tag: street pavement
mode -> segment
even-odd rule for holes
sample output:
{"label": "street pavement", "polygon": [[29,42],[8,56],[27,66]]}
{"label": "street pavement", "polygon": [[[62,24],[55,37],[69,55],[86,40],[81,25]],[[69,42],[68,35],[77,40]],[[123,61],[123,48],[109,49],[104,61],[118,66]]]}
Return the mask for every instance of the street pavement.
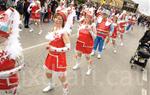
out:
{"label": "street pavement", "polygon": [[[145,32],[145,28],[137,26],[134,27],[133,31],[126,34],[125,35],[124,39],[125,39],[123,48],[120,45],[120,41],[118,38],[117,43],[117,53],[115,54],[113,53],[113,49],[111,44],[108,44],[102,55],[102,59],[98,59],[96,58],[98,57],[94,56],[92,58],[94,62],[94,69],[92,75],[88,76],[86,76],[87,67],[87,63],[84,56],[82,58],[81,62],[80,69],[73,71],[72,68],[75,64],[75,45],[77,38],[77,23],[75,23],[75,27],[73,29],[72,35],[70,36],[72,48],[69,52],[67,52],[68,74],[68,79],[70,87],[70,95],[150,95],[148,92],[150,88],[150,75],[149,68],[150,70],[150,65],[148,64],[146,68],[146,73],[141,72],[139,68],[131,70],[129,62],[130,59],[134,54],[138,45],[139,40]],[[49,31],[52,26],[52,23],[45,23],[42,25],[43,31],[42,35],[38,35],[39,29],[36,25],[30,25],[34,28],[34,32],[29,32],[29,29],[24,29],[21,33],[21,41],[24,51],[23,51],[25,59],[26,66],[20,73],[20,85],[18,89],[18,95],[62,95],[62,87],[56,75],[54,74],[53,80],[55,84],[55,89],[47,93],[43,93],[42,90],[45,86],[46,87],[49,80],[47,79],[46,78],[45,73],[43,67],[44,62],[48,52],[46,49],[48,42],[45,38],[46,33]]]}

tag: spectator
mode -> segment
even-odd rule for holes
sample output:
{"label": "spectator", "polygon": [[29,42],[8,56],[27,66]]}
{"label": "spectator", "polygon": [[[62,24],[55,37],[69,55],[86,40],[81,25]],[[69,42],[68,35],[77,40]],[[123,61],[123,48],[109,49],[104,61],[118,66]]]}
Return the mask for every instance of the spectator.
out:
{"label": "spectator", "polygon": [[21,21],[23,17],[22,18],[23,13],[23,9],[24,1],[22,0],[18,0],[17,3],[16,10],[19,12],[20,16]]}
{"label": "spectator", "polygon": [[77,20],[79,20],[80,14],[80,6],[78,5],[76,9]]}
{"label": "spectator", "polygon": [[30,4],[29,0],[25,0],[24,7],[23,8],[24,14],[23,14],[25,19],[24,20],[24,26],[25,28],[29,28],[29,23],[30,13],[27,11]]}
{"label": "spectator", "polygon": [[51,6],[51,18],[52,20],[55,13],[55,11],[58,6],[58,2],[56,0],[52,0],[50,4]]}
{"label": "spectator", "polygon": [[48,4],[46,0],[43,0],[43,2],[41,2],[41,22],[45,22],[44,21],[45,16],[48,11]]}
{"label": "spectator", "polygon": [[6,0],[0,0],[0,11],[6,10],[6,2],[7,4]]}

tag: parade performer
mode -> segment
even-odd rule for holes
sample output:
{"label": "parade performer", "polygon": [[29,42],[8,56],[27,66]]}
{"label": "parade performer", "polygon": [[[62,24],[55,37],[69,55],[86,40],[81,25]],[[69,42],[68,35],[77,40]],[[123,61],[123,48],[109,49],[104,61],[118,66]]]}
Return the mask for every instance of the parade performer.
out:
{"label": "parade performer", "polygon": [[[68,14],[68,19],[71,19],[69,21],[71,22],[67,22],[71,24],[70,27],[71,25],[70,29],[72,30],[75,20],[76,14],[76,12],[74,4],[74,0],[70,3],[70,4],[68,8],[67,8],[69,15]],[[66,24],[68,25],[70,24]],[[65,26],[67,27],[69,26]],[[73,18],[73,19],[72,20],[72,18]]]}
{"label": "parade performer", "polygon": [[98,54],[97,58],[100,59],[101,57],[102,52],[103,48],[104,42],[107,36],[109,36],[110,28],[110,24],[111,26],[112,21],[107,18],[108,16],[109,15],[104,12],[106,11],[103,11],[102,15],[103,16],[97,19],[97,23],[98,23],[96,28],[97,30],[97,34],[96,38],[94,42],[94,46],[93,50],[91,54],[93,56],[95,53],[97,49],[98,46]]}
{"label": "parade performer", "polygon": [[128,18],[128,24],[127,22],[126,32],[130,32],[128,31],[133,30],[133,26],[135,25],[136,21],[136,16],[134,15],[130,15]]}
{"label": "parade performer", "polygon": [[117,21],[118,19],[116,15],[115,14],[112,18],[113,23],[111,25],[110,34],[107,40],[106,41],[105,46],[107,46],[107,44],[111,41],[114,49],[113,50],[114,54],[115,53],[117,52],[116,47],[116,38],[118,37],[117,33],[118,35],[118,26]]}
{"label": "parade performer", "polygon": [[[40,35],[42,32],[42,28],[40,22],[40,16],[41,6],[40,1],[36,0],[32,2],[28,8],[28,12],[30,12],[31,13],[30,18],[34,23],[35,21],[35,24],[39,26],[40,30],[38,34]],[[30,32],[33,32],[34,31],[32,27],[30,30]]]}
{"label": "parade performer", "polygon": [[49,45],[47,49],[48,49],[48,55],[45,61],[44,67],[46,71],[46,75],[49,80],[49,83],[47,87],[43,89],[43,92],[47,92],[53,89],[52,79],[52,75],[53,73],[58,75],[58,77],[62,84],[63,88],[63,95],[68,95],[69,91],[68,90],[68,84],[66,76],[67,70],[66,53],[66,52],[70,50],[71,47],[68,33],[65,27],[66,23],[69,19],[67,19],[68,13],[67,9],[62,9],[64,10],[57,11],[54,17],[54,25],[51,31],[46,35],[46,39],[49,40]]}
{"label": "parade performer", "polygon": [[126,15],[127,15],[126,11],[123,11],[119,17],[118,20],[117,24],[118,22],[119,31],[121,42],[121,44],[119,45],[123,46],[124,45],[123,42],[123,38],[125,31],[125,29],[127,25],[128,21],[126,19]]}
{"label": "parade performer", "polygon": [[0,41],[1,39],[0,45],[1,43],[0,52],[0,95],[14,95],[18,94],[16,93],[19,82],[18,73],[24,66],[22,53],[22,49],[21,45],[19,41],[19,34],[20,28],[19,30],[19,25],[21,21],[20,20],[20,16],[18,12],[14,9],[13,8],[9,8],[4,12],[0,14]]}
{"label": "parade performer", "polygon": [[90,55],[92,51],[94,43],[94,41],[92,35],[94,35],[94,30],[96,33],[96,26],[93,22],[92,24],[93,19],[92,21],[94,14],[94,10],[92,8],[88,8],[86,12],[86,14],[85,19],[84,19],[82,24],[80,24],[78,32],[78,36],[76,44],[76,49],[77,53],[76,58],[77,61],[75,66],[72,68],[75,70],[79,68],[81,57],[83,55],[85,55],[86,59],[88,63],[88,70],[86,74],[86,75],[90,75],[92,71],[92,67],[93,63],[90,57]]}

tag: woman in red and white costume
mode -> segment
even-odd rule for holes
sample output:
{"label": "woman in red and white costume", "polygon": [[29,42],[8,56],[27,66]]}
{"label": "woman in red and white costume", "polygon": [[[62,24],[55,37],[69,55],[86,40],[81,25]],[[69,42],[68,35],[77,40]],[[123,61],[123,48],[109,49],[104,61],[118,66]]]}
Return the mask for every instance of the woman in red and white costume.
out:
{"label": "woman in red and white costume", "polygon": [[0,38],[1,40],[0,45],[1,43],[0,52],[0,95],[14,95],[18,94],[16,92],[19,82],[18,75],[17,73],[24,67],[22,54],[22,49],[21,45],[19,41],[19,34],[20,28],[19,30],[19,25],[21,21],[20,20],[20,16],[18,12],[14,9],[12,8],[8,8],[4,13],[0,14]]}
{"label": "woman in red and white costume", "polygon": [[121,44],[119,45],[123,46],[123,36],[125,32],[125,29],[127,25],[128,21],[126,21],[126,15],[127,15],[126,11],[123,11],[121,15],[119,16],[118,20],[117,24],[118,23],[119,30],[121,42]]}
{"label": "woman in red and white costume", "polygon": [[136,20],[136,16],[132,14],[131,13],[128,17],[128,24],[126,28],[126,32],[132,31],[133,29],[134,24],[135,26]]}
{"label": "woman in red and white costume", "polygon": [[113,49],[114,47],[113,52],[116,53],[117,52],[116,47],[116,39],[118,36],[118,26],[117,22],[118,18],[116,15],[113,15],[112,18],[112,22],[110,32],[110,34],[107,40],[106,41],[105,46],[107,46],[107,44],[111,41],[112,41]]}
{"label": "woman in red and white costume", "polygon": [[79,27],[78,34],[78,36],[76,44],[76,52],[77,50],[76,59],[77,61],[75,67],[74,65],[73,70],[75,70],[79,68],[80,62],[82,55],[85,55],[86,59],[88,63],[88,70],[86,74],[86,75],[90,75],[92,71],[92,67],[93,63],[90,57],[90,55],[92,51],[94,43],[94,40],[92,36],[93,36],[95,31],[96,31],[96,27],[95,23],[92,23],[93,19],[92,21],[94,14],[93,10],[92,8],[88,8],[86,12],[86,14],[85,18],[82,23]]}
{"label": "woman in red and white costume", "polygon": [[[74,25],[76,14],[75,5],[74,4],[74,0],[70,3],[70,4],[68,8],[67,8],[69,15],[68,14],[68,19],[70,19],[68,23],[70,24],[67,24],[67,25],[71,24],[70,25],[70,28],[71,32]],[[67,26],[67,27],[68,27],[69,26]]]}
{"label": "woman in red and white costume", "polygon": [[61,10],[57,12],[56,13],[54,17],[54,25],[51,31],[46,35],[46,39],[49,40],[48,53],[48,55],[45,61],[44,67],[46,71],[46,75],[49,80],[49,83],[47,87],[43,89],[43,92],[47,92],[53,89],[52,78],[52,74],[55,73],[59,76],[58,77],[62,84],[63,88],[63,95],[68,95],[69,91],[68,93],[68,84],[66,76],[67,65],[66,58],[66,52],[70,50],[71,47],[68,33],[66,29],[64,27],[66,23],[68,14],[67,15],[67,11],[68,10],[64,9],[62,10]]}
{"label": "woman in red and white costume", "polygon": [[[38,34],[40,35],[42,32],[42,28],[40,22],[41,22],[40,19],[41,17],[40,16],[41,6],[40,1],[36,0],[34,0],[30,5],[28,8],[28,10],[31,14],[30,13],[30,18],[33,22],[34,21],[35,24],[39,26],[40,30],[40,32]],[[33,32],[34,31],[32,27],[30,30],[30,32]]]}

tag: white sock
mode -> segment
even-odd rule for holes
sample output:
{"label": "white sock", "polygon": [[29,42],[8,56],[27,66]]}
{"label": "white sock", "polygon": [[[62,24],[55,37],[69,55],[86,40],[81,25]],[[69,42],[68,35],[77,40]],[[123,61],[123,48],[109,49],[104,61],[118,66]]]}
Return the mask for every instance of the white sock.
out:
{"label": "white sock", "polygon": [[52,84],[52,79],[53,78],[49,79],[49,84],[47,84],[51,86]]}
{"label": "white sock", "polygon": [[81,59],[81,57],[77,57],[76,61],[76,65],[77,63],[79,66]]}
{"label": "white sock", "polygon": [[92,66],[90,65],[88,65],[88,70],[92,69]]}

